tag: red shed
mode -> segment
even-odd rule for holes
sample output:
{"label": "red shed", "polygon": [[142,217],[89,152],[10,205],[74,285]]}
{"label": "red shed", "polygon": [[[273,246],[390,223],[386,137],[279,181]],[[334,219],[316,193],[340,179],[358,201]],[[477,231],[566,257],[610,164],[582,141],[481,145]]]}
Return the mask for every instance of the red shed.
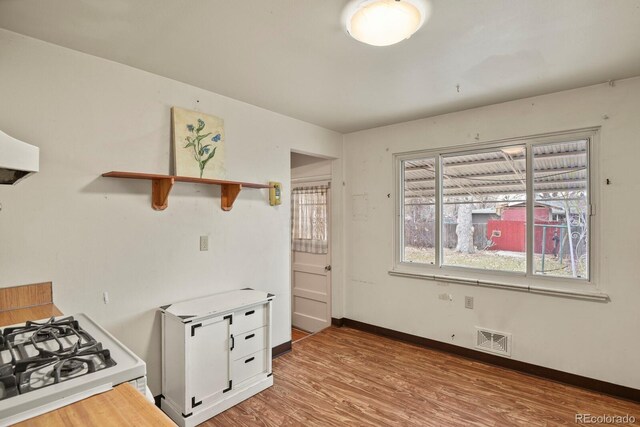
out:
{"label": "red shed", "polygon": [[[526,249],[526,207],[524,203],[519,203],[509,206],[503,207],[501,211],[501,218],[497,220],[489,220],[487,224],[487,238],[493,242],[489,249],[519,252],[524,252]],[[547,205],[540,204],[536,204],[534,211],[535,222],[536,226],[534,232],[534,253],[542,253],[543,243],[543,235],[545,242],[545,253],[549,254],[553,253],[554,244],[553,235],[556,230],[560,236],[560,228],[550,226],[555,225],[562,225],[562,223],[557,221],[551,221],[552,215],[552,207]]]}
{"label": "red shed", "polygon": [[[502,208],[501,219],[505,221],[519,221],[526,222],[526,207],[523,202],[519,204],[508,206]],[[543,221],[548,221],[552,219],[552,207],[544,205],[537,205],[534,209],[534,217],[536,222]]]}

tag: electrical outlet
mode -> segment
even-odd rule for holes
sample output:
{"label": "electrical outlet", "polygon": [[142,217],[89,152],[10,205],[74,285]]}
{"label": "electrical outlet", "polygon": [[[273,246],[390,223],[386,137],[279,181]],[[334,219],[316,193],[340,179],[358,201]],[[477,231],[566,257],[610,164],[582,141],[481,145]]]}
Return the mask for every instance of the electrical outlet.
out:
{"label": "electrical outlet", "polygon": [[200,236],[200,251],[208,251],[209,249],[209,240],[208,236]]}
{"label": "electrical outlet", "polygon": [[469,309],[473,309],[474,305],[474,298],[470,296],[465,296],[465,308]]}
{"label": "electrical outlet", "polygon": [[104,304],[108,304],[109,302],[109,295],[107,291],[104,291],[103,294],[103,300]]}

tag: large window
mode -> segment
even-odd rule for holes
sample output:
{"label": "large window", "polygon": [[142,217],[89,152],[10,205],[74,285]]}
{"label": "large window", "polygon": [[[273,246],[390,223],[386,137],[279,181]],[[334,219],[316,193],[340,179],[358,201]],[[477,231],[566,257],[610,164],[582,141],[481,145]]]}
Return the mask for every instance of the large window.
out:
{"label": "large window", "polygon": [[589,280],[591,193],[589,189],[590,168],[589,163],[592,134],[585,132],[560,136],[484,144],[479,148],[464,147],[397,156],[399,177],[399,255],[396,261],[401,264],[422,265],[429,269],[455,270],[472,269],[525,276]]}

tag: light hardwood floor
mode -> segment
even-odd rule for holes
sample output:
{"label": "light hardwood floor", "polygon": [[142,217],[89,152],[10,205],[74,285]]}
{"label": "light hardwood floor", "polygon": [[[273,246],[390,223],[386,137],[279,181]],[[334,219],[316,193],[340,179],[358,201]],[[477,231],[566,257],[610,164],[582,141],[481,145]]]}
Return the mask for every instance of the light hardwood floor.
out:
{"label": "light hardwood floor", "polygon": [[506,426],[523,425],[530,426],[575,425],[575,413],[622,415],[629,414],[636,418],[636,424],[640,424],[640,404],[622,400],[452,355],[426,349],[348,328],[332,327],[292,345],[293,351],[274,360],[274,386],[206,422],[205,426],[281,426],[285,425],[324,426]]}
{"label": "light hardwood floor", "polygon": [[310,335],[310,333],[294,328],[292,328],[292,342],[294,343]]}

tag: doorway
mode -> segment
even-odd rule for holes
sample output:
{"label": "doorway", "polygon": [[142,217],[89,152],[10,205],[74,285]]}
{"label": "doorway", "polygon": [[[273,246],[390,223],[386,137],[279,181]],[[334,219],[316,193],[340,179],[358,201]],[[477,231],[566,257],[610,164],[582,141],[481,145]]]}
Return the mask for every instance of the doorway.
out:
{"label": "doorway", "polygon": [[331,160],[310,155],[291,152],[291,204],[292,208],[291,217],[292,230],[291,239],[292,250],[291,255],[291,296],[292,336],[302,336],[294,330],[310,333],[314,333],[331,325],[331,255],[330,250],[331,220]]}

